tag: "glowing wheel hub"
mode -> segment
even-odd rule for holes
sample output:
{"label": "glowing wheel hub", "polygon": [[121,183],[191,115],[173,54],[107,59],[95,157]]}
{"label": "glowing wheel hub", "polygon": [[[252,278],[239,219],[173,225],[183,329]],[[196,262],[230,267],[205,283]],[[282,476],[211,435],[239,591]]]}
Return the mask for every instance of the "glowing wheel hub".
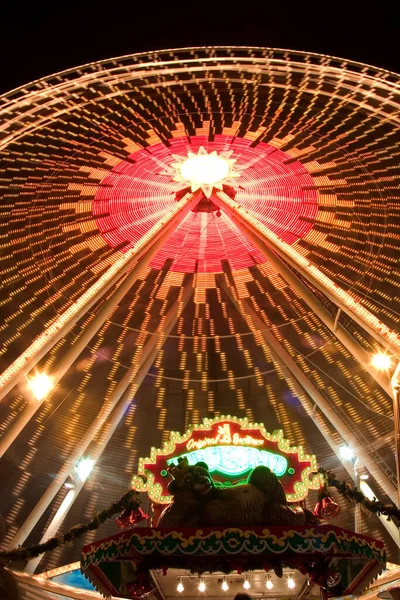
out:
{"label": "glowing wheel hub", "polygon": [[201,188],[207,198],[210,198],[213,188],[222,189],[223,183],[233,183],[232,178],[239,177],[240,174],[234,171],[233,166],[237,159],[230,159],[232,152],[222,152],[218,154],[216,150],[210,153],[201,145],[197,154],[189,152],[187,158],[177,155],[173,155],[177,162],[171,165],[172,169],[176,170],[174,181],[180,182],[184,186],[190,184],[192,193]]}
{"label": "glowing wheel hub", "polygon": [[190,158],[183,162],[180,168],[180,171],[183,178],[192,184],[200,186],[204,184],[215,184],[223,181],[229,172],[229,166],[226,161],[215,153],[204,155],[197,155]]}
{"label": "glowing wheel hub", "polygon": [[[318,192],[313,179],[301,162],[290,160],[288,154],[262,141],[253,148],[248,140],[238,137],[234,139],[218,134],[212,142],[202,135],[192,137],[190,143],[181,137],[171,139],[168,147],[162,143],[151,145],[151,152],[141,149],[129,155],[129,161],[121,161],[101,180],[92,207],[93,215],[102,238],[111,248],[120,248],[122,252],[131,247],[190,189],[192,184],[183,178],[180,169],[185,161],[203,154],[210,156],[214,153],[228,163],[230,170],[224,181],[200,186],[210,188],[210,198],[205,195],[194,210],[188,214],[151,263],[151,268],[160,269],[170,258],[174,261],[170,270],[177,272],[221,273],[223,261],[228,261],[233,270],[241,270],[255,264],[265,264],[265,258],[223,212],[220,218],[215,218],[218,202],[214,202],[213,190],[222,189],[230,196],[230,187],[236,191],[235,200],[288,244],[292,244],[310,233],[318,212]],[[155,165],[162,165],[162,172],[157,169]]]}

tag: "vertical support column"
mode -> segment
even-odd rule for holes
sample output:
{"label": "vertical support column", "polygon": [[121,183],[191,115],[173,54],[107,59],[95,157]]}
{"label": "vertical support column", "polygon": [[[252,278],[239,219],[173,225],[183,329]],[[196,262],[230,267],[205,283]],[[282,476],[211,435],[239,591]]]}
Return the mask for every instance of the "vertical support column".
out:
{"label": "vertical support column", "polygon": [[393,410],[394,414],[395,436],[395,445],[396,467],[396,472],[398,489],[397,506],[400,507],[400,412],[399,401],[400,383],[399,379],[400,369],[400,361],[397,365],[395,370],[391,379],[391,383],[393,394]]}
{"label": "vertical support column", "polygon": [[[361,533],[361,507],[359,503],[355,503],[355,516],[354,531],[357,533]],[[360,490],[360,483],[359,462],[357,457],[354,462],[354,475],[355,487]]]}
{"label": "vertical support column", "polygon": [[[157,355],[193,293],[192,283],[188,282],[184,289],[179,302],[170,309],[156,335],[152,335],[150,339],[145,345],[137,364],[132,365],[115,389],[108,402],[103,408],[75,449],[71,454],[26,520],[9,545],[10,549],[22,544],[31,532],[77,463],[103,426],[107,428],[105,436],[93,452],[92,460],[96,461],[101,455],[109,440],[129,406],[132,399],[154,361]],[[74,501],[85,482],[80,483],[72,491]],[[64,510],[64,514],[57,514],[58,527],[68,512]],[[46,533],[41,540],[47,539]],[[72,504],[68,504],[68,511]]]}

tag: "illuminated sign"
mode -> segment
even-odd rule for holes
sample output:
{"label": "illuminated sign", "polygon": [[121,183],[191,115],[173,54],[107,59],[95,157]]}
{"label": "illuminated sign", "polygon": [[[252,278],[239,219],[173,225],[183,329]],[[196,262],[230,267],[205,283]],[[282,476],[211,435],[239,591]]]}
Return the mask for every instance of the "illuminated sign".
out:
{"label": "illuminated sign", "polygon": [[231,434],[231,426],[228,422],[218,426],[217,433],[214,437],[205,437],[201,439],[190,439],[186,445],[187,450],[203,448],[209,446],[215,446],[225,444],[229,444],[247,446],[263,446],[263,440],[259,438],[255,438],[250,435],[240,435],[238,432]]}
{"label": "illuminated sign", "polygon": [[[186,458],[189,465],[193,465],[199,462],[205,462],[208,466],[210,473],[214,474],[215,472],[230,476],[243,476],[256,467],[260,465],[266,466],[278,476],[282,476],[287,470],[288,466],[288,462],[285,457],[270,452],[266,450],[260,450],[255,448],[231,446],[214,446],[184,454],[177,458]],[[176,458],[167,460],[168,465],[176,463]]]}
{"label": "illuminated sign", "polygon": [[323,476],[319,474],[315,456],[306,454],[301,446],[291,446],[288,440],[284,438],[282,429],[269,433],[262,424],[249,422],[247,418],[240,418],[229,416],[223,416],[204,420],[202,424],[192,426],[182,435],[177,432],[171,432],[169,440],[163,444],[161,449],[152,448],[149,457],[139,459],[138,474],[132,478],[132,488],[140,492],[147,492],[151,500],[160,504],[168,504],[172,498],[169,493],[167,487],[171,478],[168,471],[169,466],[177,463],[179,458],[185,457],[190,465],[200,462],[206,463],[215,481],[233,484],[246,478],[253,468],[260,465],[265,465],[279,477],[285,491],[288,502],[297,502],[305,498],[309,489],[318,489],[323,482]]}

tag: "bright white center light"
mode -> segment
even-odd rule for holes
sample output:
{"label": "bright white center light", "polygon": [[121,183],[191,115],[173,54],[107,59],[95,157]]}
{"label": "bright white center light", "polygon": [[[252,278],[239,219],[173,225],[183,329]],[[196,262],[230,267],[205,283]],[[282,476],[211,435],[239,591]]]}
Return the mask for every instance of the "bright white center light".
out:
{"label": "bright white center light", "polygon": [[272,579],[267,579],[266,584],[267,589],[271,590],[273,588],[273,584],[271,580]]}
{"label": "bright white center light", "polygon": [[373,356],[372,357],[371,362],[372,366],[378,370],[389,370],[392,365],[391,357],[385,353],[378,353]]}
{"label": "bright white center light", "polygon": [[226,580],[226,578],[224,578],[222,582],[221,587],[223,591],[227,591],[229,590],[229,586]]}
{"label": "bright white center light", "polygon": [[75,468],[81,481],[84,482],[87,478],[92,470],[94,465],[94,461],[92,459],[88,458],[82,458],[77,464]]}
{"label": "bright white center light", "polygon": [[205,592],[206,588],[206,586],[203,580],[201,580],[198,586],[198,590],[201,592]]}
{"label": "bright white center light", "polygon": [[340,449],[340,453],[343,458],[347,460],[350,460],[354,458],[354,454],[353,450],[349,447],[347,446],[345,446]]}
{"label": "bright white center light", "polygon": [[289,576],[287,584],[289,589],[293,589],[295,586],[295,582],[293,578]]}
{"label": "bright white center light", "polygon": [[28,386],[32,391],[37,400],[41,400],[46,397],[51,390],[53,386],[53,379],[44,373],[40,373],[31,378],[28,378]]}
{"label": "bright white center light", "polygon": [[184,587],[182,581],[183,580],[179,580],[177,587],[177,591],[180,593],[182,593],[184,591]]}
{"label": "bright white center light", "polygon": [[181,164],[180,171],[183,179],[191,183],[199,186],[206,185],[212,185],[222,181],[226,178],[230,170],[229,165],[225,159],[218,155],[213,153],[213,154],[198,155],[190,157]]}

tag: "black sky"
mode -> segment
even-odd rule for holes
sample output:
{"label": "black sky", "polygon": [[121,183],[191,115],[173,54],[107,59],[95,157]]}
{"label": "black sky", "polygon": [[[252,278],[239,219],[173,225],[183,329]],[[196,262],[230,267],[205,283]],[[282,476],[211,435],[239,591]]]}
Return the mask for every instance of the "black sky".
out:
{"label": "black sky", "polygon": [[0,46],[2,58],[0,68],[0,91],[4,92],[37,78],[88,62],[147,50],[200,45],[240,45],[269,46],[314,51],[364,62],[400,72],[400,3],[396,0],[385,2],[370,0],[363,2],[357,0],[321,2],[279,0],[258,2],[233,0],[193,1],[170,0],[165,2],[110,0],[107,4],[90,0],[73,1],[31,2],[25,5],[15,0],[6,0],[0,11]]}

